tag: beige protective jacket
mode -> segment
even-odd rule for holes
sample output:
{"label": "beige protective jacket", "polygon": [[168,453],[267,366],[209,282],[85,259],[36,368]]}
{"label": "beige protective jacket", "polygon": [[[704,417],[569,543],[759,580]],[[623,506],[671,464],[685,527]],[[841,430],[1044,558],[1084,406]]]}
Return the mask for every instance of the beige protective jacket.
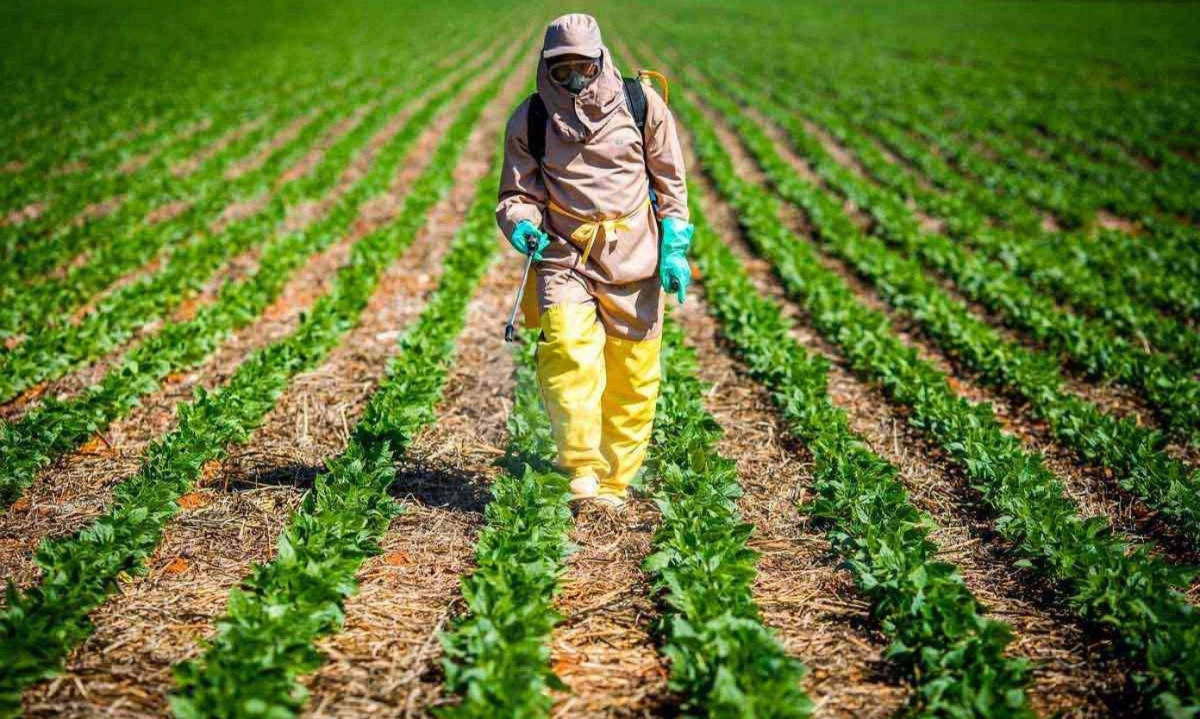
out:
{"label": "beige protective jacket", "polygon": [[[656,277],[659,253],[658,224],[647,204],[650,182],[654,185],[661,217],[672,216],[688,222],[688,205],[683,159],[674,119],[663,100],[652,88],[646,87],[647,107],[645,142],[626,103],[620,74],[607,48],[602,46],[602,73],[576,97],[550,80],[545,59],[539,62],[536,85],[549,114],[542,172],[537,159],[531,155],[526,135],[528,99],[512,114],[507,127],[497,219],[502,231],[509,237],[518,221],[529,220],[551,235],[551,243],[544,253],[544,265],[573,270],[584,276],[592,294],[604,293],[604,285],[647,284],[647,278]],[[598,232],[585,264],[580,262],[584,250],[570,239],[583,222],[551,207],[551,202],[576,216],[597,220],[614,219],[634,213],[624,224]]]}

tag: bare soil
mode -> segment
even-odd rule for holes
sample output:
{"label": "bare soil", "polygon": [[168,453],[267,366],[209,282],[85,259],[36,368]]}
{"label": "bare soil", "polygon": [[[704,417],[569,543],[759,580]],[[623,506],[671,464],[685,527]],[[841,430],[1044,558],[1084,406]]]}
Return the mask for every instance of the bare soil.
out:
{"label": "bare soil", "polygon": [[20,225],[37,219],[49,207],[48,202],[38,201],[9,212],[3,217],[4,223],[0,223],[1,224]]}
{"label": "bare soil", "polygon": [[181,199],[167,202],[157,206],[148,213],[144,221],[150,225],[154,225],[169,221],[178,217],[191,207],[191,201]]}
{"label": "bare soil", "polygon": [[77,227],[81,226],[91,221],[105,217],[113,213],[125,202],[126,195],[117,195],[106,199],[91,203],[80,212],[71,222],[72,226]]}
{"label": "bare soil", "polygon": [[635,717],[661,715],[670,701],[666,686],[668,667],[656,648],[653,625],[659,613],[651,598],[653,593],[640,564],[650,552],[653,532],[659,521],[658,511],[649,499],[637,498],[618,511],[589,503],[579,507],[570,539],[579,549],[569,558],[555,606],[565,619],[551,638],[551,663],[559,677],[570,687],[570,692],[558,695],[552,715],[558,717],[597,716],[614,717]]}
{"label": "bare soil", "polygon": [[230,165],[225,172],[226,179],[234,180],[263,166],[273,154],[293,140],[310,124],[322,108],[317,107],[294,120],[250,155],[242,158]]}
{"label": "bare soil", "polygon": [[1132,236],[1137,236],[1141,234],[1140,228],[1136,222],[1127,218],[1120,217],[1106,210],[1100,209],[1097,213],[1096,221],[1102,228],[1110,230],[1116,230]]}
{"label": "bare soil", "polygon": [[[400,466],[393,492],[403,508],[382,541],[383,553],[368,560],[360,574],[360,592],[347,601],[345,629],[319,642],[332,660],[306,681],[313,693],[312,713],[317,716],[360,716],[373,711],[402,716],[424,715],[428,705],[442,703],[440,667],[441,646],[437,636],[456,611],[460,578],[473,567],[473,546],[487,498],[487,487],[499,471],[494,463],[503,453],[505,419],[511,407],[513,362],[498,332],[505,305],[517,281],[511,267],[498,263],[487,273],[469,307],[467,323],[458,341],[455,360],[434,425],[417,435]],[[430,251],[443,251],[473,199],[477,181],[490,169],[490,158],[509,107],[523,87],[524,77],[518,72],[486,110],[459,165],[452,194],[434,210],[423,234]],[[431,267],[429,258],[417,267]]]}

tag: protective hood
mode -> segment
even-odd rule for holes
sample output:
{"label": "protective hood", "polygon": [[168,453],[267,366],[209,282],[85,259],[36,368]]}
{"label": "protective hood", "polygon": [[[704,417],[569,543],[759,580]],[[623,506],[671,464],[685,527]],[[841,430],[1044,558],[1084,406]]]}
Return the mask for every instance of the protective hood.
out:
{"label": "protective hood", "polygon": [[[609,51],[602,42],[599,28],[594,18],[585,14],[569,14],[556,19],[548,26],[544,39],[537,75],[537,89],[547,109],[551,126],[557,135],[566,141],[585,142],[606,125],[624,101],[622,76],[614,65]],[[576,54],[601,58],[601,73],[576,96],[554,82],[549,77],[547,59],[565,54]]]}

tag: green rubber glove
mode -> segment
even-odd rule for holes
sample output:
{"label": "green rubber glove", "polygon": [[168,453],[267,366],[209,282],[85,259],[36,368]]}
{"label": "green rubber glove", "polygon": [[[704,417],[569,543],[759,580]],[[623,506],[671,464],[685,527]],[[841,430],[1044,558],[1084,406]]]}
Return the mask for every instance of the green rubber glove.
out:
{"label": "green rubber glove", "polygon": [[662,235],[660,249],[660,279],[663,289],[669,293],[674,293],[681,304],[684,303],[686,291],[692,279],[691,270],[687,257],[694,231],[693,225],[675,217],[667,217],[662,220]]}
{"label": "green rubber glove", "polygon": [[530,220],[522,220],[517,224],[509,238],[510,244],[522,254],[530,255],[530,250],[529,246],[531,238],[537,241],[532,254],[534,260],[539,261],[543,259],[542,253],[549,246],[549,238],[547,234],[539,229]]}

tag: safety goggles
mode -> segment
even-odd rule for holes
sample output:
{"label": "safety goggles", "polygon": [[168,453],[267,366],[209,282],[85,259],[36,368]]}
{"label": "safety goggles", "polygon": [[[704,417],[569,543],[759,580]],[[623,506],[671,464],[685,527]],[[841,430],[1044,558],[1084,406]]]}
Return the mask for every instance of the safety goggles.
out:
{"label": "safety goggles", "polygon": [[562,85],[568,82],[573,73],[577,72],[584,78],[588,80],[594,79],[600,72],[600,58],[593,59],[562,61],[552,65],[548,68],[550,77],[555,83]]}

